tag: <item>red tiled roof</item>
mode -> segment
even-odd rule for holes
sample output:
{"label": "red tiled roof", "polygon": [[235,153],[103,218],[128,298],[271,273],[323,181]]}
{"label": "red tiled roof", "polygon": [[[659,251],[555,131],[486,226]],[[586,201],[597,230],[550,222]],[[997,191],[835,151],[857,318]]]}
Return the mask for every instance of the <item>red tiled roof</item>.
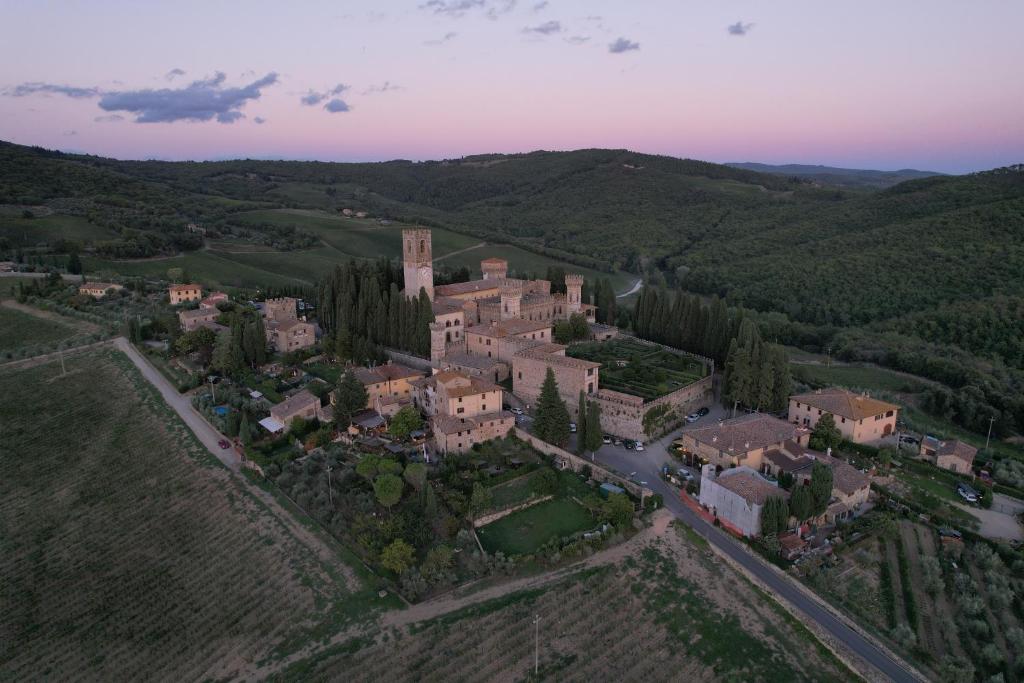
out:
{"label": "red tiled roof", "polygon": [[840,388],[829,388],[810,393],[791,396],[790,399],[848,419],[859,420],[890,411],[899,410],[899,406],[861,394],[857,394]]}

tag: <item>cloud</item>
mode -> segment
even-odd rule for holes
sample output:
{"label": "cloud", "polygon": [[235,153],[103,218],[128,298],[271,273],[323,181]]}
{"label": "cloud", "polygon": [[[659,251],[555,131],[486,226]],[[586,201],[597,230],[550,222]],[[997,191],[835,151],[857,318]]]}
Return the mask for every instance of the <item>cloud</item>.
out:
{"label": "cloud", "polygon": [[77,133],[78,134],[76,130],[68,130],[63,132],[64,137],[65,136],[77,136]]}
{"label": "cloud", "polygon": [[76,99],[82,99],[96,97],[101,94],[99,89],[94,87],[86,88],[38,82],[27,82],[12,88],[6,89],[3,94],[12,97],[22,97],[37,94],[57,94]]}
{"label": "cloud", "polygon": [[314,106],[349,89],[349,86],[339,83],[333,88],[321,92],[310,89],[301,99],[302,104],[308,106]]}
{"label": "cloud", "polygon": [[527,34],[534,33],[544,35],[549,35],[562,32],[563,28],[560,22],[552,20],[533,27],[523,27],[522,32]]}
{"label": "cloud", "polygon": [[546,8],[549,4],[548,0],[544,0],[535,3],[532,8],[534,12],[538,12]]}
{"label": "cloud", "polygon": [[629,40],[623,37],[622,36],[608,46],[609,52],[612,53],[617,54],[640,49],[640,44]]}
{"label": "cloud", "polygon": [[498,19],[502,15],[511,12],[515,7],[517,3],[517,0],[503,0],[500,5],[487,7],[486,15],[489,19],[494,20]]}
{"label": "cloud", "polygon": [[183,76],[187,73],[185,71],[179,68],[174,68],[165,74],[165,79],[169,81],[173,80],[176,76]]}
{"label": "cloud", "polygon": [[446,43],[458,36],[457,32],[447,32],[442,38],[438,39],[424,41],[424,45],[440,45]]}
{"label": "cloud", "polygon": [[348,104],[339,98],[336,98],[331,100],[324,105],[325,110],[331,113],[338,113],[351,111]]}
{"label": "cloud", "polygon": [[103,93],[98,106],[108,112],[122,111],[134,114],[136,123],[150,123],[184,121],[209,121],[215,118],[219,123],[231,123],[243,117],[239,109],[250,100],[259,99],[263,89],[278,82],[278,75],[272,72],[253,82],[240,87],[223,87],[226,75],[218,71],[212,78],[195,81],[184,87],[176,89],[165,88],[157,90],[148,89]]}
{"label": "cloud", "polygon": [[753,23],[744,23],[740,20],[735,23],[728,26],[727,30],[730,35],[739,36],[744,36],[749,32],[754,25]]}
{"label": "cloud", "polygon": [[585,36],[579,35],[577,36],[573,36],[566,38],[566,42],[575,45],[582,45],[590,40],[590,36]]}
{"label": "cloud", "polygon": [[95,117],[94,120],[96,122],[118,122],[124,120],[124,117],[118,114],[112,114],[110,115],[103,115]]}
{"label": "cloud", "polygon": [[397,84],[393,84],[386,80],[381,86],[372,85],[362,91],[362,95],[368,95],[380,93],[384,93],[393,91],[404,90],[403,86]]}
{"label": "cloud", "polygon": [[467,11],[478,8],[483,8],[486,4],[485,0],[428,0],[419,6],[420,9],[428,10],[436,14],[444,15],[455,18],[463,16]]}
{"label": "cloud", "polygon": [[262,117],[257,116],[253,118],[253,122],[259,125],[265,124],[266,120],[266,119]]}

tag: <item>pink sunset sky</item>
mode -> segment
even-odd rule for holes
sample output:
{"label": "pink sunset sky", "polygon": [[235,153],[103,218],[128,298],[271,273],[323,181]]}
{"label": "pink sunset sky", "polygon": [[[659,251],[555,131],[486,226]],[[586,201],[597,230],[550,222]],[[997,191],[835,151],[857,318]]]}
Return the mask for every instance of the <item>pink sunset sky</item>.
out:
{"label": "pink sunset sky", "polygon": [[609,147],[721,162],[810,163],[881,169],[913,168],[958,173],[1024,162],[1024,3],[1015,0],[874,2],[636,0],[625,2],[550,0],[423,0],[367,2],[7,2],[0,5],[0,140],[122,158],[209,159],[244,157],[347,161],[448,158],[477,153]]}

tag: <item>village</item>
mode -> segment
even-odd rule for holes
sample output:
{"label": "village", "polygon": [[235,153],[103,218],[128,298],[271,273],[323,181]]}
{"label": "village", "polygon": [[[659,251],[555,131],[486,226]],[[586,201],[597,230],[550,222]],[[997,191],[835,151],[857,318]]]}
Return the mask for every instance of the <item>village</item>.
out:
{"label": "village", "polygon": [[[189,398],[193,409],[220,434],[219,449],[253,476],[266,480],[371,566],[389,574],[405,599],[418,600],[481,576],[513,574],[536,563],[553,566],[629,539],[662,506],[686,522],[702,520],[729,533],[760,561],[778,565],[825,601],[853,615],[915,658],[967,657],[981,629],[956,624],[940,602],[924,598],[960,581],[969,557],[1003,552],[1005,566],[1019,561],[1007,552],[1020,541],[1019,498],[1000,492],[985,469],[976,466],[977,448],[951,437],[908,433],[896,403],[834,386],[791,393],[784,410],[761,412],[722,405],[721,368],[708,358],[640,338],[634,331],[599,322],[581,276],[566,272],[563,282],[510,278],[504,259],[484,258],[479,279],[436,285],[429,229],[404,230],[401,304],[424,330],[409,329],[397,347],[382,346],[363,364],[344,359],[340,339],[356,345],[338,321],[328,323],[322,301],[296,295],[227,294],[190,281],[167,285],[161,303],[148,306],[173,310],[178,329],[128,330],[148,361]],[[98,303],[128,301],[126,283],[87,281],[78,286],[78,294]],[[1013,645],[1007,644],[988,659],[1007,661]],[[974,577],[973,594],[994,590]],[[998,615],[990,615],[989,631],[1000,628]]]}

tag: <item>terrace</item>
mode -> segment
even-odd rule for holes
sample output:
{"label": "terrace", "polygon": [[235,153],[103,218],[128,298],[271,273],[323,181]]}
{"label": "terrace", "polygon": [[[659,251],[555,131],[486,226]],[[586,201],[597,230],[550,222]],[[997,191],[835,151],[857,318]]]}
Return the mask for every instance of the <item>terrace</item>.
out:
{"label": "terrace", "polygon": [[609,341],[577,344],[570,346],[566,352],[569,356],[601,363],[600,382],[602,388],[641,397],[647,402],[675,391],[708,375],[708,367],[698,359],[677,353],[660,346],[647,344],[634,339],[623,338]]}

